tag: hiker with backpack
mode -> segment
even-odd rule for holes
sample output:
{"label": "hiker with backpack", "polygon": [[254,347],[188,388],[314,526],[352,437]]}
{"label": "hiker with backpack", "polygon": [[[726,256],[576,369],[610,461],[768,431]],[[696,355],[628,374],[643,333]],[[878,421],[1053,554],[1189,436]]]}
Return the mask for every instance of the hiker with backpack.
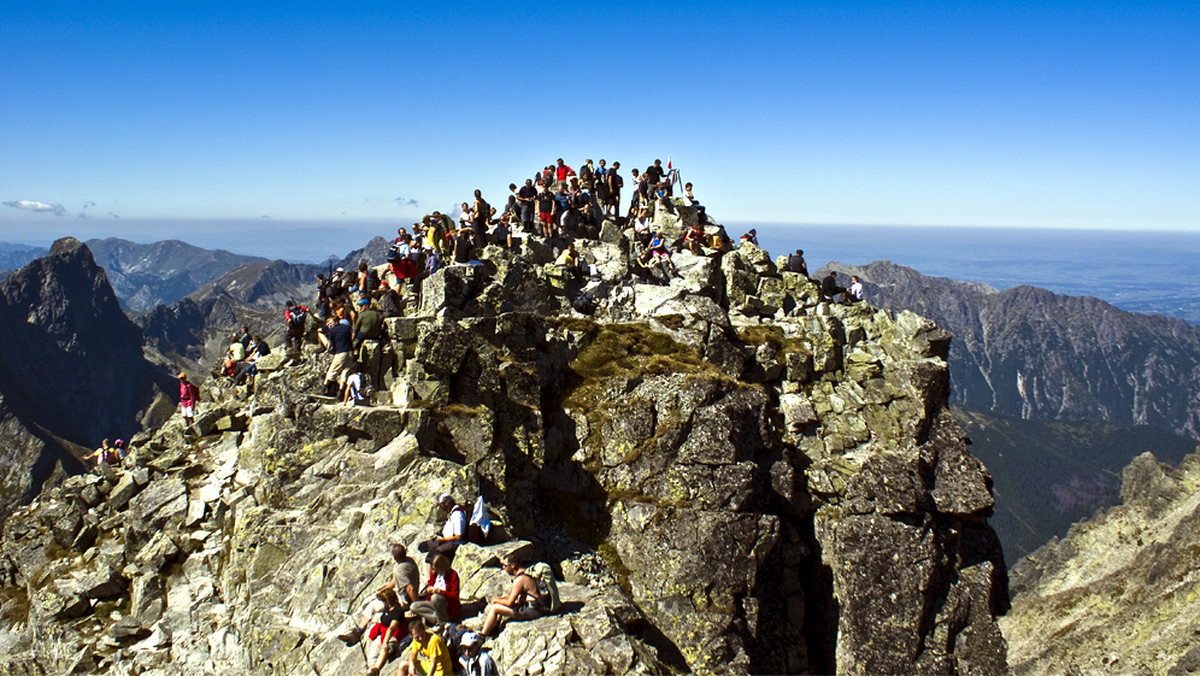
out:
{"label": "hiker with backpack", "polygon": [[465,508],[457,503],[450,493],[441,493],[438,499],[437,506],[449,513],[440,536],[435,536],[417,546],[419,551],[427,554],[426,561],[431,563],[435,555],[442,554],[451,562],[460,543],[467,542],[468,532],[468,521]]}
{"label": "hiker with backpack", "polygon": [[308,308],[302,305],[297,304],[292,300],[288,300],[285,307],[286,347],[288,351],[294,350],[298,352],[302,349],[303,339],[307,328]]}
{"label": "hiker with backpack", "polygon": [[94,459],[97,467],[103,464],[107,464],[114,465],[120,462],[121,457],[118,449],[111,446],[109,439],[105,438],[102,442],[101,446],[92,453],[83,458],[85,461]]}
{"label": "hiker with backpack", "polygon": [[506,555],[502,563],[502,568],[515,578],[509,593],[504,596],[493,597],[487,608],[484,623],[480,632],[484,636],[492,636],[497,632],[502,622],[506,620],[524,621],[536,619],[551,611],[548,588],[527,571],[527,568],[513,553]]}

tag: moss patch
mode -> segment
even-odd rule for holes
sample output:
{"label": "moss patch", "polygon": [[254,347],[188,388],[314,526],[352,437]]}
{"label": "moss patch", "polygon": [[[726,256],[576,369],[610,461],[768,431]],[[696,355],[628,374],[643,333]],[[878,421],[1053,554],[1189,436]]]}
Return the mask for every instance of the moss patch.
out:
{"label": "moss patch", "polygon": [[705,365],[695,349],[678,342],[666,334],[654,331],[644,324],[624,324],[602,325],[589,322],[586,332],[591,339],[570,364],[570,368],[584,378],[599,378],[624,375],[640,375],[675,372],[698,372]]}
{"label": "moss patch", "polygon": [[773,325],[750,325],[737,327],[737,337],[745,344],[753,346],[768,344],[772,346],[781,353],[796,353],[811,354],[810,347],[804,339],[785,337],[781,327]]}

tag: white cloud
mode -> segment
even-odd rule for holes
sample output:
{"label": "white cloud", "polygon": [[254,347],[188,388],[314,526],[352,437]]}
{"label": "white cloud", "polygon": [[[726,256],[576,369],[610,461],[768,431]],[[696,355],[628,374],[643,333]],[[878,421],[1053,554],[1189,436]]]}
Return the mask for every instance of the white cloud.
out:
{"label": "white cloud", "polygon": [[5,206],[37,212],[52,213],[58,216],[66,215],[66,209],[60,204],[51,204],[33,200],[17,200],[2,202]]}
{"label": "white cloud", "polygon": [[413,207],[418,206],[418,200],[401,197],[398,197],[393,200],[401,207],[406,207],[411,206]]}

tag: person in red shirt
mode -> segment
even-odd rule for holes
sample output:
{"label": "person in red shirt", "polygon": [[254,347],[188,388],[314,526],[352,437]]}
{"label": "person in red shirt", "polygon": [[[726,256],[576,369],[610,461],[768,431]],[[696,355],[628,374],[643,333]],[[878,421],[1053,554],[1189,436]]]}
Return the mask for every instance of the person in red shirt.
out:
{"label": "person in red shirt", "polygon": [[190,428],[194,421],[195,409],[199,399],[199,392],[197,387],[189,381],[186,373],[181,372],[177,375],[180,382],[180,409],[185,425]]}
{"label": "person in red shirt", "polygon": [[561,182],[566,181],[568,177],[576,175],[574,171],[570,166],[564,164],[564,160],[561,158],[557,158],[556,163],[555,176],[557,180]]}

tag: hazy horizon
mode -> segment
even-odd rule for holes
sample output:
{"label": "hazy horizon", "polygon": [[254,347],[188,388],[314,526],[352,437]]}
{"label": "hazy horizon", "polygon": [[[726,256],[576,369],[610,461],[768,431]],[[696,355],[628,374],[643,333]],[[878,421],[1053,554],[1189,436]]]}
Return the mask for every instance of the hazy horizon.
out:
{"label": "hazy horizon", "polygon": [[[476,187],[494,204],[502,204],[507,188],[560,157],[576,169],[586,159],[620,161],[624,177],[657,159],[675,164],[713,215],[761,222],[896,223],[936,226],[1200,229],[1200,49],[1200,6],[1195,3],[987,4],[694,2],[681,12],[626,4],[515,8],[485,3],[215,4],[6,3],[0,36],[10,67],[0,70],[0,125],[8,132],[0,175],[0,240],[16,230],[185,219],[303,221],[394,219],[397,223],[468,200]],[[539,71],[565,52],[586,72],[577,96],[536,84]],[[642,76],[627,66],[636,57],[655,55]]]}
{"label": "hazy horizon", "polygon": [[[802,248],[813,271],[831,261],[859,266],[883,259],[913,268],[925,275],[986,283],[1000,290],[1025,284],[1041,287],[1060,294],[1094,296],[1125,310],[1178,317],[1200,325],[1200,279],[1194,275],[1195,260],[1200,259],[1200,234],[1187,232],[919,226],[868,226],[784,223],[725,222],[728,233],[735,241],[749,228],[757,228],[760,245],[775,257]],[[117,230],[71,234],[82,240],[116,237],[142,243],[178,239],[200,247],[293,262],[316,263],[343,256],[365,245],[373,236],[394,237],[395,220],[350,224],[308,223],[206,222],[202,228],[192,221],[180,228],[159,227],[153,237],[140,237],[140,229],[126,235]],[[46,247],[57,237],[7,242]]]}

